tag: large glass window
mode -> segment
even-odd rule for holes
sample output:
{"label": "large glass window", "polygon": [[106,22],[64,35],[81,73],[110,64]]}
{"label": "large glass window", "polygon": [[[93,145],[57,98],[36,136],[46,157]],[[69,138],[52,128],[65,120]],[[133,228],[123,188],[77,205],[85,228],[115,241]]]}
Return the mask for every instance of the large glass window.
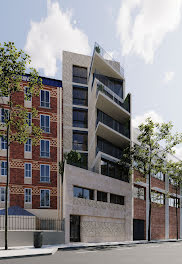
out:
{"label": "large glass window", "polygon": [[107,202],[107,193],[105,192],[97,191],[97,201]]}
{"label": "large glass window", "polygon": [[27,115],[27,123],[30,127],[32,124],[32,113],[28,112]]}
{"label": "large glass window", "polygon": [[114,194],[110,194],[110,203],[118,204],[123,205],[124,205],[124,196]]}
{"label": "large glass window", "polygon": [[32,164],[30,163],[25,163],[24,168],[25,172],[24,170],[24,174],[25,178],[31,178],[32,176]]}
{"label": "large glass window", "polygon": [[50,165],[41,164],[40,167],[40,181],[43,182],[50,182]]}
{"label": "large glass window", "polygon": [[88,133],[83,131],[73,131],[73,150],[80,150],[87,151],[88,139]]}
{"label": "large glass window", "polygon": [[49,133],[50,131],[50,116],[48,115],[40,115],[40,122],[41,128],[45,133]]}
{"label": "large glass window", "polygon": [[43,107],[50,108],[50,92],[45,90],[41,90],[40,95],[40,106]]}
{"label": "large glass window", "polygon": [[1,164],[1,176],[7,176],[7,162],[6,161],[2,161]]}
{"label": "large glass window", "polygon": [[88,126],[88,111],[86,110],[84,110],[73,108],[73,127],[87,128]]}
{"label": "large glass window", "polygon": [[74,186],[73,189],[73,193],[74,197],[87,199],[94,200],[94,192],[93,190],[80,187]]}
{"label": "large glass window", "polygon": [[119,159],[122,157],[122,149],[119,148],[114,145],[106,140],[100,137],[97,137],[97,154],[100,151],[105,153],[111,156],[115,157]]}
{"label": "large glass window", "polygon": [[164,174],[162,172],[158,172],[158,173],[153,175],[153,177],[154,177],[162,181],[166,180],[165,179]]}
{"label": "large glass window", "polygon": [[50,190],[44,189],[45,190],[40,190],[40,206],[43,207],[50,207]]}
{"label": "large glass window", "polygon": [[165,202],[165,195],[162,193],[152,191],[151,194],[151,200],[153,203],[162,204],[162,206]]}
{"label": "large glass window", "polygon": [[29,138],[25,144],[25,151],[27,152],[31,152],[32,150],[32,140],[30,139]]}
{"label": "large glass window", "polygon": [[50,157],[50,141],[48,140],[41,140],[40,143],[40,156],[43,157]]}
{"label": "large glass window", "polygon": [[73,86],[73,104],[76,105],[88,106],[88,89],[87,87],[83,87]]}
{"label": "large glass window", "polygon": [[25,188],[24,193],[24,202],[27,203],[32,203],[32,189],[30,188]]}
{"label": "large glass window", "polygon": [[143,200],[145,200],[145,192],[144,187],[136,186],[134,186],[133,193],[134,191],[134,196],[133,194],[134,198],[135,198]]}
{"label": "large glass window", "polygon": [[77,83],[86,84],[87,84],[87,68],[73,65],[73,82]]}
{"label": "large glass window", "polygon": [[[170,197],[169,200],[169,206],[172,207],[176,207],[176,198],[174,197]],[[180,202],[179,198],[177,198],[177,206],[179,209]]]}

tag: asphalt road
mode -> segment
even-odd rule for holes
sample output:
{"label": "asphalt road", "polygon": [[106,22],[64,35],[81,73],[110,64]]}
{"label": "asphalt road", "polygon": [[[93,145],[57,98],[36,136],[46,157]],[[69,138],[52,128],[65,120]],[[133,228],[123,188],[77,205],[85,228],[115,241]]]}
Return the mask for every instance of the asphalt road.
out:
{"label": "asphalt road", "polygon": [[35,257],[1,260],[0,259],[0,263],[7,264],[59,264],[98,264],[117,264],[121,263],[126,264],[159,264],[157,263],[164,264],[175,264],[182,263],[182,242],[167,242],[169,243],[153,244],[142,245],[128,246],[117,246],[96,248],[78,249],[80,250],[59,251],[51,256],[47,256]]}

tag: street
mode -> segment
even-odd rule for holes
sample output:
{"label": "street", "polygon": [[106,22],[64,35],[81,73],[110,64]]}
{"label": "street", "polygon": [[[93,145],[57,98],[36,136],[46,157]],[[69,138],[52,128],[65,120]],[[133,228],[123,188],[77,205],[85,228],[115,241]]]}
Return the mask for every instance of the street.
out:
{"label": "street", "polygon": [[99,263],[110,264],[120,263],[129,264],[135,263],[136,264],[155,264],[160,263],[171,264],[177,264],[182,262],[182,242],[168,242],[157,244],[158,243],[141,245],[123,246],[98,247],[83,249],[79,249],[63,251],[57,251],[54,255],[50,256],[22,258],[2,260],[0,261],[4,264],[52,264],[59,264],[57,263],[66,264],[70,263],[79,264],[95,264]]}

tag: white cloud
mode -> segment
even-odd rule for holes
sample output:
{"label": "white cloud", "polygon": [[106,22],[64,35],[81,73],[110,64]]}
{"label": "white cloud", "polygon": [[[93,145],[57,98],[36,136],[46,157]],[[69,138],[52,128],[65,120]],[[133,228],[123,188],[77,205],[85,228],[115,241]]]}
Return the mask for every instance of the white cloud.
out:
{"label": "white cloud", "polygon": [[174,148],[175,150],[175,155],[174,156],[181,160],[182,160],[182,146],[179,146]]}
{"label": "white cloud", "polygon": [[32,66],[38,69],[43,69],[46,76],[55,76],[57,69],[56,63],[62,59],[62,51],[65,50],[88,55],[91,50],[88,42],[88,38],[86,34],[80,29],[76,25],[76,20],[72,20],[72,15],[70,11],[63,12],[59,6],[58,2],[51,2],[51,0],[47,0],[47,17],[43,19],[39,22],[35,22],[31,21],[31,27],[29,32],[27,38],[25,46],[25,50],[31,57],[32,61],[31,66]]}
{"label": "white cloud", "polygon": [[164,81],[166,83],[167,83],[173,79],[175,74],[174,72],[165,72]]}
{"label": "white cloud", "polygon": [[162,116],[161,116],[154,111],[148,111],[148,112],[142,115],[139,115],[135,117],[132,121],[132,126],[135,128],[137,128],[140,124],[145,122],[145,120],[149,117],[151,117],[153,121],[157,123],[157,122],[160,123],[164,122]]}
{"label": "white cloud", "polygon": [[123,55],[126,55],[130,53],[134,53],[138,55],[144,59],[146,63],[153,63],[154,54],[155,52],[162,42],[167,33],[175,30],[178,26],[181,18],[181,14],[182,0],[156,0],[158,1],[150,0],[122,0],[117,21],[117,32],[120,38],[120,43],[121,41]]}

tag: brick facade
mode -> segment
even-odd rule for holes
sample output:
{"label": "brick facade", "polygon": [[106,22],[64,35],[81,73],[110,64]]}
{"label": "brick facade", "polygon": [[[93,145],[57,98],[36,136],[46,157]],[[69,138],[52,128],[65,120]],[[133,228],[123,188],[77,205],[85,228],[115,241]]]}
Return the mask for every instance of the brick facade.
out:
{"label": "brick facade", "polygon": [[[44,108],[40,106],[40,96],[32,97],[32,106],[38,110],[38,116],[31,122],[40,127],[40,115],[42,114],[50,116],[50,133],[42,133],[42,139],[50,140],[50,158],[44,158],[40,157],[40,143],[36,146],[32,146],[32,154],[31,158],[26,158],[24,154],[24,144],[12,143],[10,147],[10,154],[9,158],[10,166],[10,175],[9,190],[10,206],[17,205],[21,207],[25,207],[24,198],[24,188],[32,188],[32,204],[27,208],[36,209],[57,209],[58,201],[57,197],[59,194],[58,186],[59,174],[58,166],[60,159],[59,155],[60,151],[60,115],[59,111],[60,107],[60,97],[62,82],[57,80],[42,78],[43,84],[43,89],[50,92],[50,108]],[[40,189],[46,189],[50,190],[50,206],[48,207],[41,208],[40,203]],[[40,182],[40,164],[45,164],[50,165],[50,182]],[[15,103],[24,106],[24,87],[27,86],[27,81],[23,80],[21,84],[22,91],[19,94],[14,100]],[[32,175],[31,179],[25,179],[24,174],[24,163],[31,163],[32,167]],[[5,185],[5,179],[2,183],[1,176],[0,181],[0,187]],[[7,108],[7,104],[5,105],[0,104],[0,108]],[[6,160],[6,157],[0,156],[0,161]],[[3,203],[1,201],[0,207],[3,207]],[[32,108],[27,108],[30,113]]]}

